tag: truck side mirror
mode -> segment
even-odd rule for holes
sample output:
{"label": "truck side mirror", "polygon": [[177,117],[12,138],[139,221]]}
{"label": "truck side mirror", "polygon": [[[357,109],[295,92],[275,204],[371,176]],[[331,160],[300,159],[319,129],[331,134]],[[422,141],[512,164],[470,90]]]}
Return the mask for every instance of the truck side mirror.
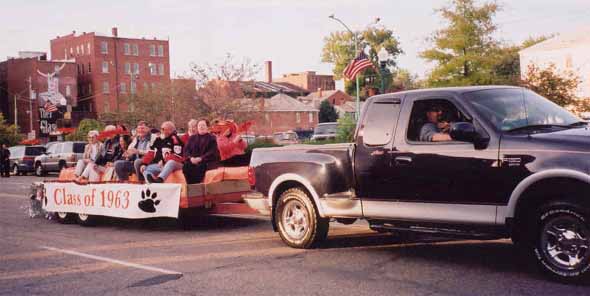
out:
{"label": "truck side mirror", "polygon": [[473,124],[468,122],[456,122],[451,124],[450,131],[449,133],[452,139],[458,141],[470,142],[474,142],[476,138],[477,133]]}

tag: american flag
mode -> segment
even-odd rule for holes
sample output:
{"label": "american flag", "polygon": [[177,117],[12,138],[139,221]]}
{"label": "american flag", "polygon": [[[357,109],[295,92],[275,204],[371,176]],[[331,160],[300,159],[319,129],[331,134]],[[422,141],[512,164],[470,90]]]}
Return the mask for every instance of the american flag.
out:
{"label": "american flag", "polygon": [[53,112],[58,111],[58,110],[57,106],[52,103],[48,101],[47,101],[45,105],[44,106],[45,111],[50,113]]}
{"label": "american flag", "polygon": [[368,67],[373,67],[373,65],[366,54],[362,51],[357,55],[357,57],[350,62],[344,70],[343,74],[347,79],[351,80],[355,78],[357,74]]}

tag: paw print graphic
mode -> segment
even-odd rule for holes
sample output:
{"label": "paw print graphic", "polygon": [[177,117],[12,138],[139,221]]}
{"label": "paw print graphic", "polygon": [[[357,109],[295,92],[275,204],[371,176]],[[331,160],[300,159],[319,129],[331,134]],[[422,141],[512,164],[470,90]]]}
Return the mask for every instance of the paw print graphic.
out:
{"label": "paw print graphic", "polygon": [[144,191],[142,190],[141,194],[142,200],[138,202],[138,207],[143,211],[148,213],[152,213],[156,212],[156,207],[160,202],[160,200],[156,200],[157,196],[157,192],[152,192],[148,189]]}

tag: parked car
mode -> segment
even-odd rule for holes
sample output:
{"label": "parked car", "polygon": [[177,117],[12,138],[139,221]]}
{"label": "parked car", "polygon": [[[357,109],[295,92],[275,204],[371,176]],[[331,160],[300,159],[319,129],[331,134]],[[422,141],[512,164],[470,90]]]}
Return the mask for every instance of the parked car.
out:
{"label": "parked car", "polygon": [[334,139],[336,138],[337,132],[338,123],[336,122],[328,122],[326,123],[322,123],[318,124],[314,130],[313,136],[311,138],[312,141],[320,141]]}
{"label": "parked car", "polygon": [[37,145],[33,146],[15,146],[9,148],[10,152],[10,167],[14,175],[18,175],[22,174],[25,175],[30,172],[34,172],[34,160],[36,156],[42,155],[45,151],[45,146]]}
{"label": "parked car", "polygon": [[314,133],[314,131],[313,129],[305,130],[301,129],[301,130],[296,129],[295,132],[296,134],[297,132],[298,139],[301,141],[310,140]]}
{"label": "parked car", "polygon": [[[249,167],[256,190],[244,197],[250,206],[270,215],[273,228],[287,245],[297,248],[310,248],[325,240],[331,218],[346,225],[363,218],[376,231],[427,233],[464,238],[483,239],[511,238],[515,246],[527,252],[545,273],[560,280],[573,281],[590,278],[590,158],[590,130],[588,124],[561,107],[528,89],[504,86],[481,86],[417,90],[370,97],[363,108],[353,143],[254,149]],[[440,130],[434,120],[446,125],[440,118],[448,122],[449,133]]]}
{"label": "parked car", "polygon": [[289,132],[278,132],[273,134],[273,142],[278,145],[288,145],[297,144],[300,142],[296,133],[292,131],[287,131]]}
{"label": "parked car", "polygon": [[59,172],[61,169],[75,166],[78,160],[82,158],[84,152],[85,142],[65,141],[67,142],[52,142],[47,145],[48,148],[44,154],[35,157],[34,161],[35,165],[35,174],[38,176],[43,176],[49,172]]}

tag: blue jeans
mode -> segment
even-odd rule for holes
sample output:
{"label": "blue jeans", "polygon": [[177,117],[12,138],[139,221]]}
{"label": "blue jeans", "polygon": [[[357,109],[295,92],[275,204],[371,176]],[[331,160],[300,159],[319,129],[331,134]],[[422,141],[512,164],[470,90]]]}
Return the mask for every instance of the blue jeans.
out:
{"label": "blue jeans", "polygon": [[183,164],[172,160],[168,160],[163,167],[163,168],[158,164],[151,164],[147,166],[144,172],[144,176],[146,180],[148,180],[147,176],[151,174],[153,178],[158,177],[164,180],[172,173],[177,170],[179,170],[183,168]]}

